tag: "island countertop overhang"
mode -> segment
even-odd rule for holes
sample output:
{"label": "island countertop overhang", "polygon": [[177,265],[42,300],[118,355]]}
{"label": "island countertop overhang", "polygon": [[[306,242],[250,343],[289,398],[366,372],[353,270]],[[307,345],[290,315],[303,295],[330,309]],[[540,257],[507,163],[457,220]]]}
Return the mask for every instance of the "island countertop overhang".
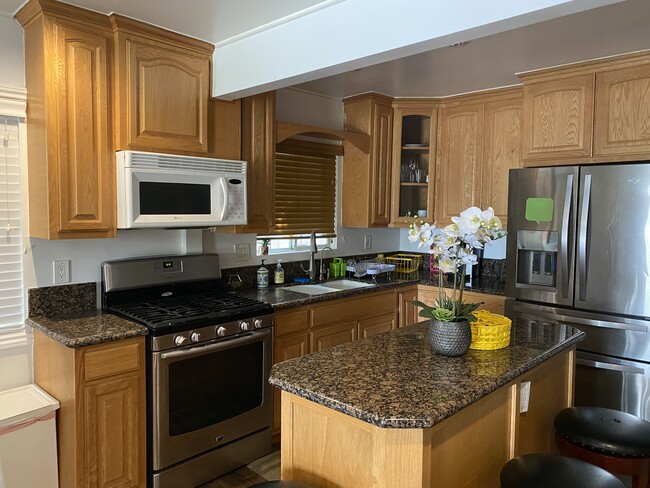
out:
{"label": "island countertop overhang", "polygon": [[428,428],[444,420],[564,350],[568,349],[584,338],[584,333],[570,326],[543,324],[513,325],[511,346],[495,351],[469,351],[466,355],[456,358],[438,356],[428,347],[426,337],[428,324],[421,323],[388,333],[346,344],[274,365],[270,378],[271,384],[285,391],[382,428]]}

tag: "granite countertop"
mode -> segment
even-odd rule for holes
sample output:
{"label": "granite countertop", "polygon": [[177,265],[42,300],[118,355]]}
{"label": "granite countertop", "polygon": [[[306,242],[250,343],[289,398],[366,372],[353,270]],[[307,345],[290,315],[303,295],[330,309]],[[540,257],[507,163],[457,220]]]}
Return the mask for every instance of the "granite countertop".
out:
{"label": "granite countertop", "polygon": [[326,350],[276,364],[271,371],[270,383],[283,390],[380,427],[397,428],[428,428],[447,418],[584,338],[584,333],[569,326],[553,325],[513,326],[511,346],[495,351],[470,351],[463,356],[455,358],[439,356],[432,352],[426,341],[428,324],[421,323],[366,339],[340,345]]}
{"label": "granite countertop", "polygon": [[140,336],[147,335],[147,328],[130,321],[108,313],[98,312],[64,316],[31,316],[26,319],[26,323],[34,328],[39,330],[49,337],[70,348],[75,348]]}

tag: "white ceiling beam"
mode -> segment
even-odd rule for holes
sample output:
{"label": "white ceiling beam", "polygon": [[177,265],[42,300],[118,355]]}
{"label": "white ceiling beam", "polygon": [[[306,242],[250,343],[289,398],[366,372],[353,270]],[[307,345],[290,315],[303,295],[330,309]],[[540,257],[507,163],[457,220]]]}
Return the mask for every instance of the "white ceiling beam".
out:
{"label": "white ceiling beam", "polygon": [[614,3],[622,0],[449,0],[326,0],[321,3],[292,15],[217,44],[213,61],[213,97],[232,99],[286,87],[447,46],[454,43],[473,39]]}

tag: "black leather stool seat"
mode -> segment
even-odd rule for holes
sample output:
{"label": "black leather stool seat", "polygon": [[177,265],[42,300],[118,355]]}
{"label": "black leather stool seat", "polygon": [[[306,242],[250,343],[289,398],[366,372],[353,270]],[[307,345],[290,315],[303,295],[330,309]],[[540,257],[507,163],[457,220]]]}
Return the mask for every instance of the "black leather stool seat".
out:
{"label": "black leather stool seat", "polygon": [[558,413],[554,420],[555,433],[570,442],[585,449],[616,457],[642,458],[650,456],[650,422],[627,413],[615,410],[597,407],[572,407],[565,409]]}
{"label": "black leather stool seat", "polygon": [[313,488],[308,485],[296,481],[286,480],[280,481],[270,481],[257,484],[251,486],[250,488]]}
{"label": "black leather stool seat", "polygon": [[551,454],[529,454],[514,458],[504,465],[500,473],[501,488],[625,488],[625,484],[614,475],[598,467],[577,459]]}

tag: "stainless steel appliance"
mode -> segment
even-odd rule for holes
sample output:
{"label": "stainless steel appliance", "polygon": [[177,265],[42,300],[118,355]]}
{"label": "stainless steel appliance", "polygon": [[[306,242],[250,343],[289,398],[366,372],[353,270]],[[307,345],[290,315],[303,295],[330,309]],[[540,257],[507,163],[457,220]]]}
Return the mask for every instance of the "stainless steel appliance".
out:
{"label": "stainless steel appliance", "polygon": [[587,332],[586,340],[578,344],[575,401],[577,405],[594,405],[620,409],[650,420],[650,162],[638,163],[515,169],[510,171],[509,189],[506,296],[506,314],[515,321],[568,324]]}
{"label": "stainless steel appliance", "polygon": [[207,227],[230,225],[243,225],[247,223],[246,172],[246,162],[134,151],[118,151],[116,155],[117,206],[118,228],[176,228]]}
{"label": "stainless steel appliance", "polygon": [[221,282],[218,255],[205,254],[110,261],[102,264],[102,300],[104,309],[147,326],[149,330],[147,346],[148,464],[149,486],[181,488],[197,486],[271,452],[272,391],[267,381],[272,363],[273,325],[273,308],[268,304],[225,291]]}

